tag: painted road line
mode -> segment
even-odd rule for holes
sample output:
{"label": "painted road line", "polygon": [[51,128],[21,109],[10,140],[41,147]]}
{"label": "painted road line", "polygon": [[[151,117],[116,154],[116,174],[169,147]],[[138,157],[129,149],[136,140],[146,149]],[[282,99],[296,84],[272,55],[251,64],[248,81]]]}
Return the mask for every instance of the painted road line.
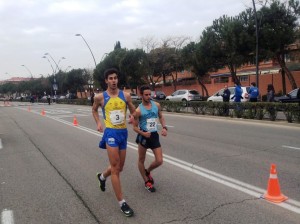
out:
{"label": "painted road line", "polygon": [[1,224],[14,224],[14,222],[13,211],[5,209],[4,209],[1,214]]}
{"label": "painted road line", "polygon": [[3,147],[2,141],[0,137],[0,149],[4,148]]}
{"label": "painted road line", "polygon": [[[235,179],[215,172],[204,168],[168,155],[163,154],[164,158],[164,162],[166,162],[180,168],[200,176],[204,177],[208,179],[245,193],[249,195],[257,198],[261,198],[262,194],[266,192],[265,190],[249,184],[243,182]],[[275,204],[270,202],[266,200],[261,200],[263,201],[286,209],[295,213],[300,214],[300,202],[289,198],[286,202],[283,202],[279,204]],[[79,126],[75,128],[77,128],[87,132],[98,136],[102,136],[102,133],[83,126]],[[47,114],[46,118],[47,117],[52,119],[70,126],[74,127],[72,122],[65,121],[53,116],[48,116]],[[128,142],[128,147],[137,151],[137,144],[130,142]],[[154,157],[153,153],[147,152],[148,155]]]}
{"label": "painted road line", "polygon": [[294,147],[290,146],[282,145],[283,148],[287,148],[291,149],[300,150],[300,148],[298,147]]}

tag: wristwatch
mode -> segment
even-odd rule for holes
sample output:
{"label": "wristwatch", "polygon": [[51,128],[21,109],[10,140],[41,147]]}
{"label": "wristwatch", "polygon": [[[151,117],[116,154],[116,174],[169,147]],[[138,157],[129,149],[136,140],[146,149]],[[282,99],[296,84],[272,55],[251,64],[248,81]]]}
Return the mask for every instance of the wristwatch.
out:
{"label": "wristwatch", "polygon": [[163,129],[167,130],[169,129],[165,126],[164,125]]}

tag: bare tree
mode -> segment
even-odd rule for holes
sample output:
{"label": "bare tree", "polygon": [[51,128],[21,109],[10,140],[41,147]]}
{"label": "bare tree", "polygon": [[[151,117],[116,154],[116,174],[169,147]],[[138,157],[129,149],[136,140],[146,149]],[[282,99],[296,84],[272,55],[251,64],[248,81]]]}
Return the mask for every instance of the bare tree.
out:
{"label": "bare tree", "polygon": [[158,42],[154,36],[146,36],[148,37],[144,37],[140,39],[140,43],[138,44],[141,49],[145,50],[146,53],[148,53],[152,50],[158,47],[159,43]]}

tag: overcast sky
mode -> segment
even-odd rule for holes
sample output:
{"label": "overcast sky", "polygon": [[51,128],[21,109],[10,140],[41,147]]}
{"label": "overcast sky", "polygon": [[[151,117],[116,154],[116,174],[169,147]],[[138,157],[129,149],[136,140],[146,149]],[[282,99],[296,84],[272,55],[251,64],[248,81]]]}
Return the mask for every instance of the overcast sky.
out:
{"label": "overcast sky", "polygon": [[[60,60],[59,67],[64,71],[73,68],[86,68],[93,69],[95,64],[91,54],[83,39],[75,34],[80,33],[87,42],[93,53],[98,64],[106,53],[113,50],[116,41],[120,41],[123,48],[131,49],[138,48],[141,38],[152,36],[158,40],[171,36],[189,36],[194,40],[198,40],[204,28],[211,25],[214,20],[225,14],[231,16],[237,15],[248,7],[252,6],[252,0],[104,0],[0,0],[0,80],[15,77],[31,77],[30,72],[36,77],[51,75],[53,71],[49,62],[43,57],[45,53],[49,53],[57,64]],[[49,58],[54,70],[56,66],[53,61]],[[61,60],[62,56],[67,59]]]}

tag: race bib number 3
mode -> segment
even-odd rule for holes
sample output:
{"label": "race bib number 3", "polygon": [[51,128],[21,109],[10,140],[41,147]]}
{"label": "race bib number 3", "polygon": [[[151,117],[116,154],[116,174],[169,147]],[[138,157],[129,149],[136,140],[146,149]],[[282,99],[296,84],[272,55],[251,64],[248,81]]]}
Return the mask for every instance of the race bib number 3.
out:
{"label": "race bib number 3", "polygon": [[150,118],[152,119],[147,119],[147,124],[146,128],[147,126],[147,131],[153,132],[151,131],[157,131],[157,122],[155,118]]}
{"label": "race bib number 3", "polygon": [[110,114],[110,119],[112,124],[115,125],[121,124],[124,123],[125,116],[123,111],[121,110],[113,110],[115,111],[111,111]]}

